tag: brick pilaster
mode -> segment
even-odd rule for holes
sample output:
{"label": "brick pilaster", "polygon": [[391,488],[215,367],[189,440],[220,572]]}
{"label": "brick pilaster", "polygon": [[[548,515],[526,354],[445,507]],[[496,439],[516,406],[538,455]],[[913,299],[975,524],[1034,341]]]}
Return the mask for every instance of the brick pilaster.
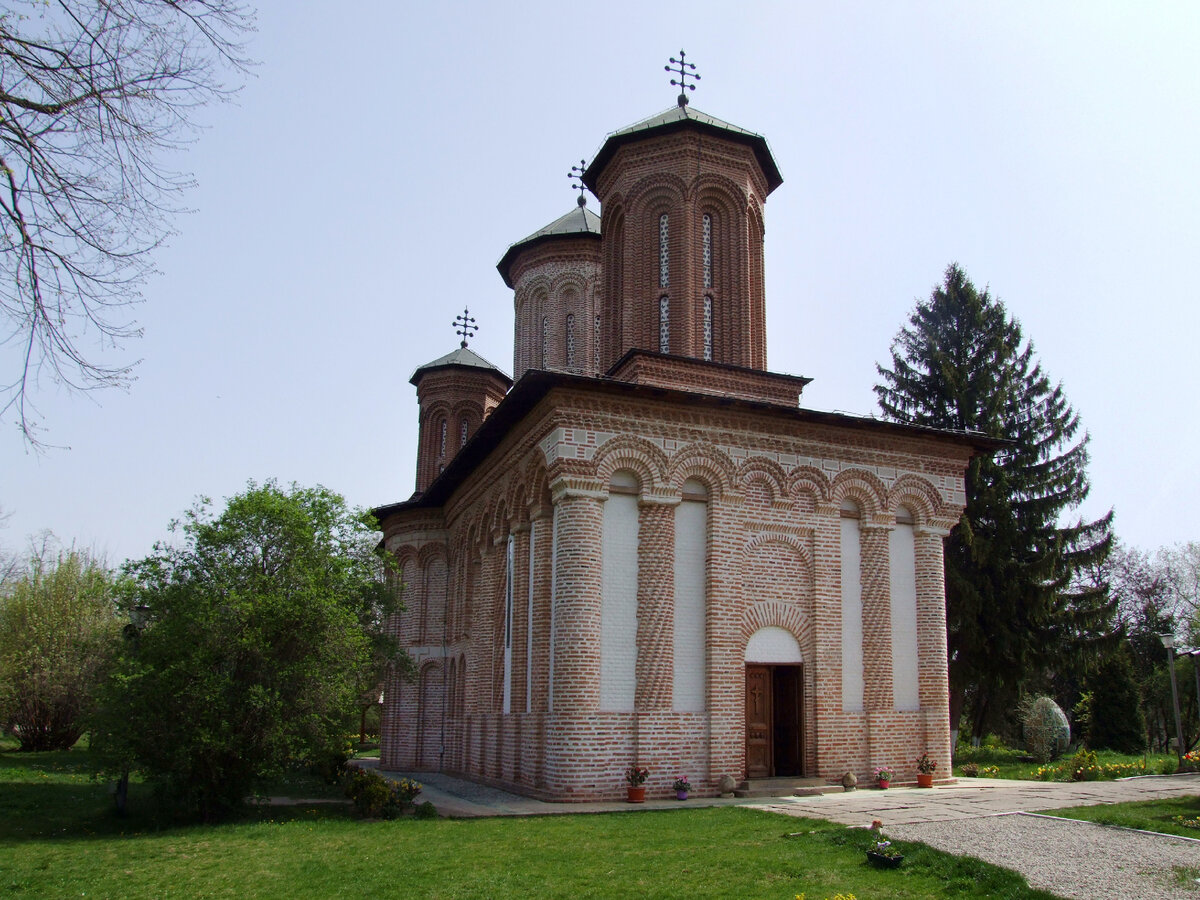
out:
{"label": "brick pilaster", "polygon": [[637,684],[635,707],[639,712],[668,711],[672,708],[674,645],[674,578],[675,508],[680,501],[677,497],[643,495],[639,507],[637,663]]}

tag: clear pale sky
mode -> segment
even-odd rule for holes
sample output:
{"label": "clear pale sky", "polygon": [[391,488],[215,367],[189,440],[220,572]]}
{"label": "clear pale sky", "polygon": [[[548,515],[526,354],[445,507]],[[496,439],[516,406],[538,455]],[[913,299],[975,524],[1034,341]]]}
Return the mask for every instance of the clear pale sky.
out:
{"label": "clear pale sky", "polygon": [[811,377],[805,407],[876,414],[872,385],[897,331],[953,260],[1005,302],[1091,433],[1091,518],[1115,508],[1117,536],[1143,550],[1200,538],[1197,417],[1200,231],[1200,8],[1196,3],[728,2],[313,3],[265,0],[249,52],[260,64],[234,103],[202,110],[203,130],[180,163],[200,181],[137,311],[146,336],[108,359],[143,359],[130,391],[73,397],[44,382],[37,400],[56,451],[30,453],[9,421],[0,433],[0,507],[11,514],[0,542],[12,550],[42,528],[99,551],[112,563],[144,555],[200,493],[221,501],[252,479],[327,485],[363,507],[404,499],[413,491],[417,408],[409,378],[416,367],[458,346],[450,321],[467,305],[482,327],[471,348],[510,372],[513,298],[493,267],[507,247],[573,207],[567,170],[595,153],[607,133],[670,107],[676,94],[662,66],[683,47],[702,75],[693,106],[767,137],[785,181],[766,204],[766,271],[769,368]]}

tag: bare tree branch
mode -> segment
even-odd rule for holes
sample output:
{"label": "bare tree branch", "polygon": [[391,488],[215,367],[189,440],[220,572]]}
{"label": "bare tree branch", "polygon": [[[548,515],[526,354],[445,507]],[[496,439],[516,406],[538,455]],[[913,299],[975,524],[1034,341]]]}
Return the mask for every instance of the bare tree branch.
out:
{"label": "bare tree branch", "polygon": [[218,78],[224,70],[242,74],[248,65],[241,41],[253,27],[252,13],[240,0],[11,0],[0,14],[0,348],[0,421],[13,420],[30,446],[40,447],[40,423],[34,400],[41,379],[79,391],[129,385],[133,364],[106,364],[103,353],[141,335],[129,308],[141,300],[140,289],[153,270],[152,253],[170,235],[170,221],[191,178],[166,167],[164,158],[185,145],[193,130],[192,112],[205,102],[230,96],[231,89]]}

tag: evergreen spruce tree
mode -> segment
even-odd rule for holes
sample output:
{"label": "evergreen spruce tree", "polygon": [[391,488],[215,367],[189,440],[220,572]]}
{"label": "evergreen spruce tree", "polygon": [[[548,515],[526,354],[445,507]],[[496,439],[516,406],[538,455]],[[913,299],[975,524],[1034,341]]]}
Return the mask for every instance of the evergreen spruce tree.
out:
{"label": "evergreen spruce tree", "polygon": [[979,293],[958,265],[953,263],[928,300],[919,304],[892,344],[892,367],[876,366],[881,380],[874,389],[887,419],[937,428],[975,431],[1009,442],[993,454],[972,458],[966,474],[966,510],[945,544],[945,559],[952,726],[968,711],[973,735],[981,735],[990,716],[1012,707],[1026,680],[1070,661],[1108,639],[1114,606],[1104,585],[1073,577],[1077,571],[1104,559],[1111,546],[1111,513],[1095,522],[1062,522],[1087,495],[1087,438],[1060,385],[1051,384],[1018,324],[986,289]]}
{"label": "evergreen spruce tree", "polygon": [[1128,646],[1122,643],[1110,654],[1087,683],[1092,695],[1090,719],[1085,741],[1088,748],[1093,750],[1108,749],[1127,754],[1142,753],[1146,748],[1145,719],[1141,707],[1139,690]]}

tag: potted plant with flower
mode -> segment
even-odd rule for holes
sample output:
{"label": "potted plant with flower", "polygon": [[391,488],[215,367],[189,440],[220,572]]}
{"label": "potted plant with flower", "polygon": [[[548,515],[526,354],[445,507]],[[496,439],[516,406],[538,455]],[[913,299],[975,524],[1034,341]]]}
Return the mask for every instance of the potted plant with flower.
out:
{"label": "potted plant with flower", "polygon": [[635,766],[628,767],[624,775],[628,784],[627,797],[629,803],[642,803],[645,799],[645,782],[649,774],[648,769]]}
{"label": "potted plant with flower", "polygon": [[887,789],[894,777],[895,773],[890,767],[879,767],[874,770],[874,776],[880,789]]}
{"label": "potted plant with flower", "polygon": [[690,789],[690,784],[687,775],[681,775],[673,782],[673,788],[676,793],[677,800],[687,800]]}
{"label": "potted plant with flower", "polygon": [[884,868],[897,868],[902,862],[904,857],[884,835],[881,820],[876,819],[872,821],[870,828],[872,840],[866,851],[868,861],[874,866]]}
{"label": "potted plant with flower", "polygon": [[918,770],[917,783],[918,787],[925,788],[932,788],[933,784],[933,775],[937,767],[937,762],[929,757],[928,753],[923,753],[916,761],[916,765]]}

